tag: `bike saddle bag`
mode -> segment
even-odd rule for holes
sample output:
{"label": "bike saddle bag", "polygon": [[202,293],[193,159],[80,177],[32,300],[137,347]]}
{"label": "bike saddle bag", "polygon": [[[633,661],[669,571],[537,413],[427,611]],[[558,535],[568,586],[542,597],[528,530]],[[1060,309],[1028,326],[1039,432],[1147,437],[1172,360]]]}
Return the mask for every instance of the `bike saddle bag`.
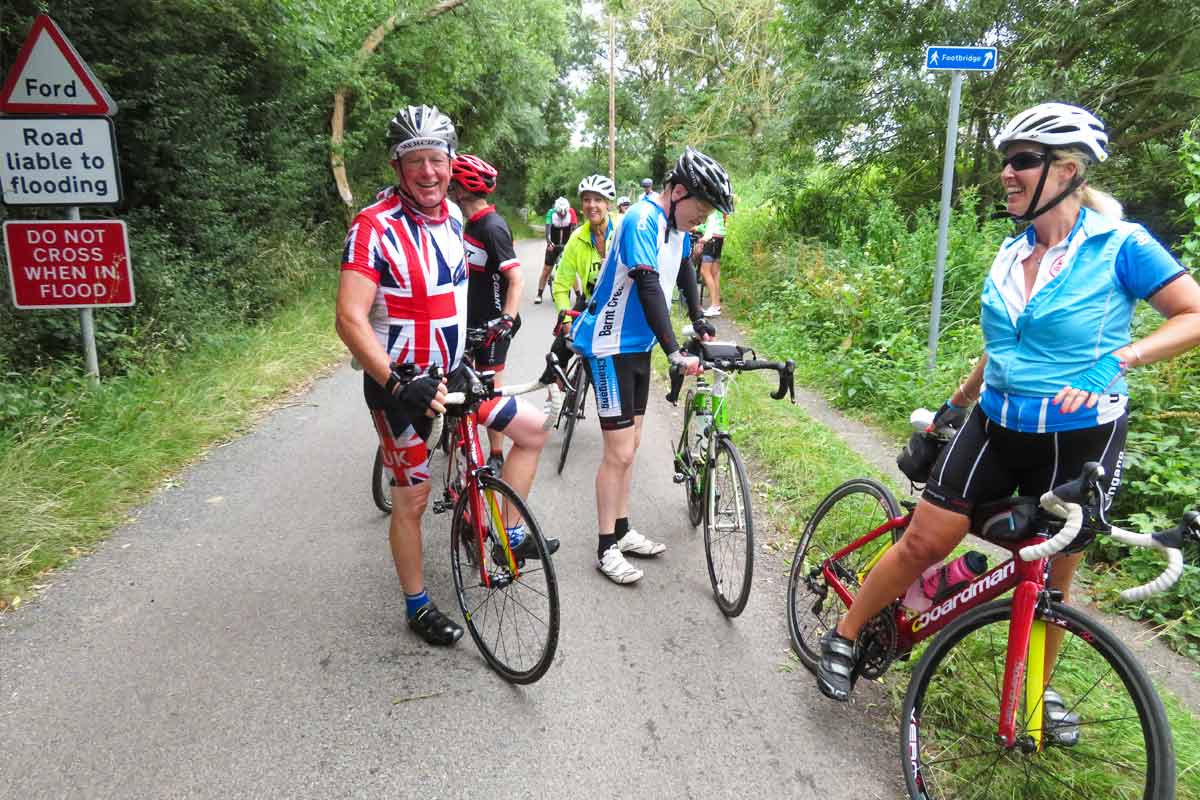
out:
{"label": "bike saddle bag", "polygon": [[1023,496],[1012,496],[995,501],[979,504],[972,515],[971,529],[981,538],[996,543],[1012,543],[1028,538],[1034,533],[1036,519],[1039,507],[1038,498]]}
{"label": "bike saddle bag", "polygon": [[920,431],[912,433],[908,442],[896,460],[898,468],[912,483],[921,484],[927,482],[931,470],[947,441]]}
{"label": "bike saddle bag", "polygon": [[705,361],[732,360],[737,360],[743,357],[745,349],[733,343],[728,342],[702,341],[700,344],[701,355]]}

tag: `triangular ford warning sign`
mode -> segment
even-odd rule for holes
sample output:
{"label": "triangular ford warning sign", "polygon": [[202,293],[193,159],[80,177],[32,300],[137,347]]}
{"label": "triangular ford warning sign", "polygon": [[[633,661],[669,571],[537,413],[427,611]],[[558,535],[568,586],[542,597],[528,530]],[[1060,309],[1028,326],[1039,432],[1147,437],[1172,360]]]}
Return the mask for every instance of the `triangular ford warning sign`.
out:
{"label": "triangular ford warning sign", "polygon": [[22,45],[0,91],[0,112],[15,114],[63,114],[109,116],[116,113],[116,105],[57,25],[46,15],[38,15],[29,34]]}

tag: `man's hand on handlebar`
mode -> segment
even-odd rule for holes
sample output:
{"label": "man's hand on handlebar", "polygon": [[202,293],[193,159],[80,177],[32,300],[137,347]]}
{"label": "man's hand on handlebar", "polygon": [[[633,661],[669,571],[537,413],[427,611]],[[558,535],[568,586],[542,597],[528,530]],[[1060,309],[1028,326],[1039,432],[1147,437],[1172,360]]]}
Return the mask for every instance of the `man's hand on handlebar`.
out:
{"label": "man's hand on handlebar", "polygon": [[702,369],[699,358],[695,356],[685,354],[683,351],[677,350],[668,355],[668,360],[672,369],[680,372],[685,375],[698,375],[702,373]]}
{"label": "man's hand on handlebar", "polygon": [[445,411],[444,403],[447,392],[445,378],[432,366],[430,372],[413,377],[411,370],[404,370],[401,366],[393,365],[385,388],[388,393],[393,408],[407,415],[432,417]]}
{"label": "man's hand on handlebar", "polygon": [[488,327],[484,342],[484,346],[490,346],[498,340],[510,338],[514,327],[514,318],[508,314],[504,314]]}
{"label": "man's hand on handlebar", "polygon": [[710,341],[714,339],[716,335],[716,328],[709,320],[703,317],[700,317],[692,322],[692,329],[695,335],[699,337],[702,341]]}

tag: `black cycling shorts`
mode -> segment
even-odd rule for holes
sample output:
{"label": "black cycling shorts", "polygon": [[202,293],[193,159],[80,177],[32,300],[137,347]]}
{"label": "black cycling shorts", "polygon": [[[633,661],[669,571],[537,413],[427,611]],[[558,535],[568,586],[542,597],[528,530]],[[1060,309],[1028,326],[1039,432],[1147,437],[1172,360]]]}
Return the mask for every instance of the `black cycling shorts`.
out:
{"label": "black cycling shorts", "polygon": [[720,260],[723,247],[723,237],[718,237],[714,236],[705,243],[703,250],[702,261]]}
{"label": "black cycling shorts", "polygon": [[602,430],[616,430],[634,426],[635,417],[644,415],[647,407],[650,382],[651,356],[648,352],[596,357],[586,357],[584,361],[596,399],[597,412]]}
{"label": "black cycling shorts", "polygon": [[1040,497],[1044,492],[1079,477],[1083,464],[1090,461],[1100,462],[1105,467],[1105,507],[1110,505],[1120,486],[1128,419],[1127,414],[1100,426],[1075,430],[1044,433],[1024,433],[1001,427],[976,407],[954,439],[943,448],[930,473],[922,498],[942,508],[970,517],[976,505],[1010,497],[1015,492],[1023,496]]}
{"label": "black cycling shorts", "polygon": [[384,463],[392,475],[394,485],[403,487],[414,486],[429,480],[429,452],[425,443],[432,430],[432,421],[429,417],[412,418],[389,402],[387,391],[364,371],[364,396],[378,435]]}

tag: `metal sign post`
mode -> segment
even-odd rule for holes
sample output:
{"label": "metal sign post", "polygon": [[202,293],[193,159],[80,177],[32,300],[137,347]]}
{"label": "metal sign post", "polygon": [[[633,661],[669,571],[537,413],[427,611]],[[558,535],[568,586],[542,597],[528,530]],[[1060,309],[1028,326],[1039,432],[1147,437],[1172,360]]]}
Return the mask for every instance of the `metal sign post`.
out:
{"label": "metal sign post", "polygon": [[951,80],[945,154],[943,168],[929,338],[928,370],[932,371],[936,363],[936,353],[940,327],[940,317],[948,243],[948,232],[953,188],[962,81],[965,71],[990,72],[996,68],[998,57],[997,48],[983,47],[932,46],[926,49],[926,69],[933,71],[952,71]]}

